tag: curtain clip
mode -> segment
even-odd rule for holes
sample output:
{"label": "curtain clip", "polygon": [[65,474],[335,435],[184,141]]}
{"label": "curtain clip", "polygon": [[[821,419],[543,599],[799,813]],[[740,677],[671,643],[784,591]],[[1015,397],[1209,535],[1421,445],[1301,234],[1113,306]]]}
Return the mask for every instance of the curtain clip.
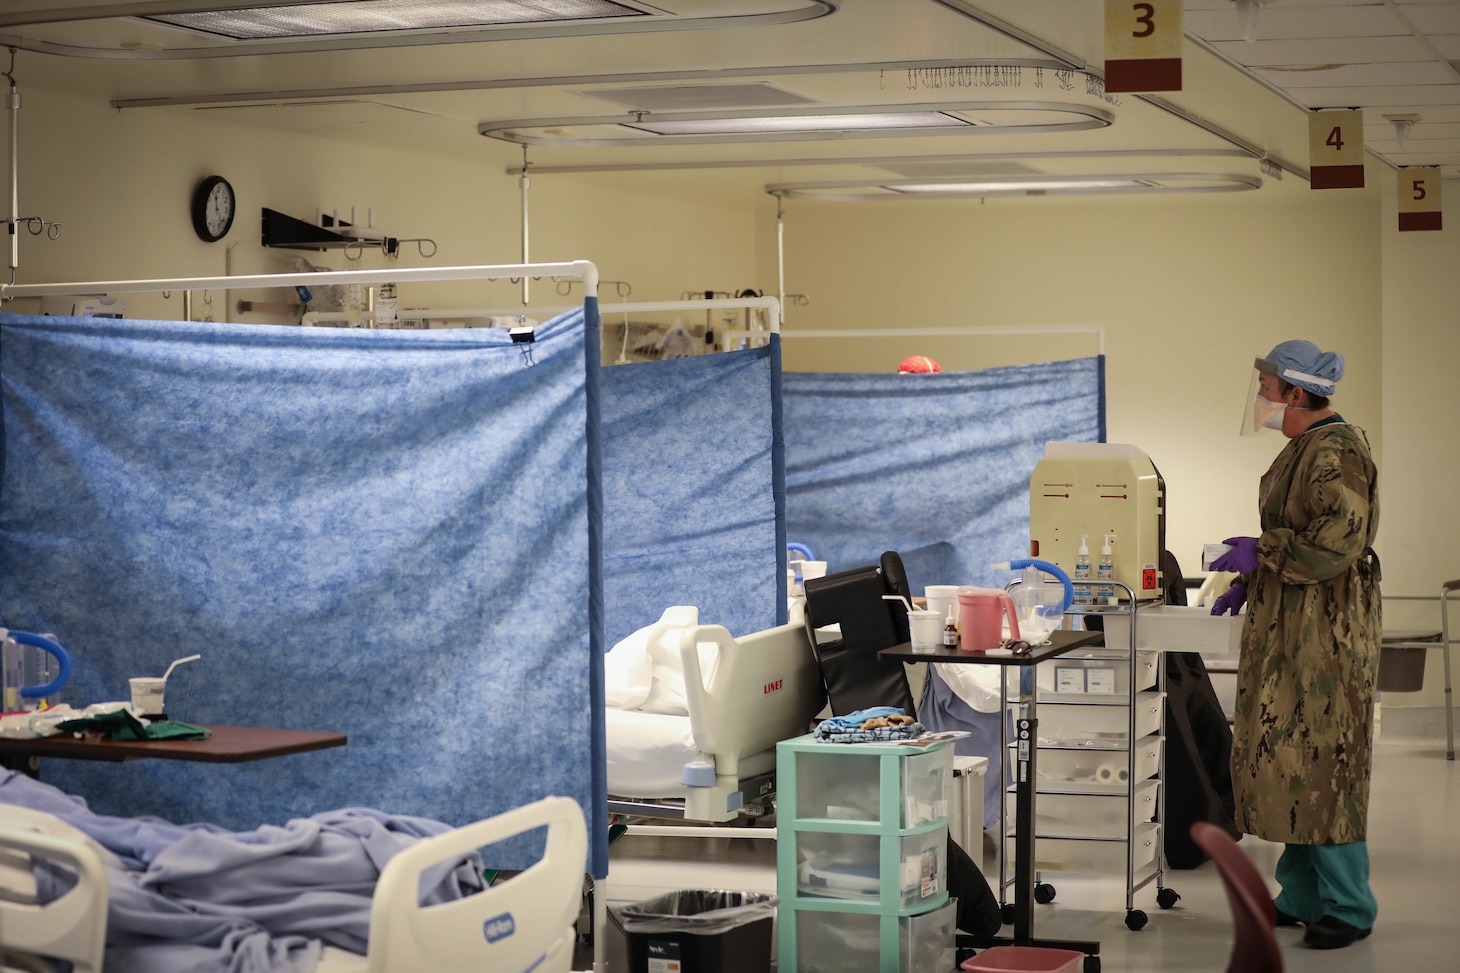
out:
{"label": "curtain clip", "polygon": [[521,326],[509,329],[509,335],[513,343],[518,346],[523,358],[524,365],[530,367],[536,365],[532,353],[532,345],[536,339],[533,326]]}

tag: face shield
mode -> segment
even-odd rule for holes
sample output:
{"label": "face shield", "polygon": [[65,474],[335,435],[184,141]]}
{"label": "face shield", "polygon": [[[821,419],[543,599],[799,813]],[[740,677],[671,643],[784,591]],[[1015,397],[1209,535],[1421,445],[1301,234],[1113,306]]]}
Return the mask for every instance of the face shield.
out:
{"label": "face shield", "polygon": [[1259,358],[1255,360],[1240,432],[1243,437],[1256,436],[1265,428],[1281,430],[1283,413],[1286,407],[1280,400],[1280,387],[1282,380],[1279,376],[1278,367],[1268,360]]}

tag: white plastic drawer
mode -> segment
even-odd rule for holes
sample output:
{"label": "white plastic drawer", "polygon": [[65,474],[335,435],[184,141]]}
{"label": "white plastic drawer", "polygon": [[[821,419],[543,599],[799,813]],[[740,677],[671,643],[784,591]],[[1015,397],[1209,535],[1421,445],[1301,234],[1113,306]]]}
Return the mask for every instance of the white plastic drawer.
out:
{"label": "white plastic drawer", "polygon": [[[1040,871],[1068,871],[1119,874],[1125,872],[1127,847],[1124,840],[1092,840],[1047,838],[1041,837],[1036,839],[1035,868]],[[1129,848],[1129,856],[1133,868],[1138,871],[1154,863],[1160,825],[1146,822],[1136,829],[1134,841]],[[1006,843],[1010,864],[1017,862],[1014,838],[1007,838]]]}
{"label": "white plastic drawer", "polygon": [[[946,888],[946,870],[947,828],[941,827],[928,832],[904,837],[798,831],[794,833],[797,844],[797,891],[799,895],[869,902],[881,901],[883,886],[890,880],[894,885],[895,902],[899,908],[911,908],[942,893]],[[880,862],[881,841],[898,843],[898,875],[882,876]]]}
{"label": "white plastic drawer", "polygon": [[[872,747],[856,752],[825,753],[800,751],[795,753],[796,793],[793,816],[800,819],[832,819],[879,822],[882,756]],[[947,817],[952,773],[953,746],[945,746],[932,751],[904,756],[898,760],[900,779],[890,784],[899,788],[897,802],[902,814],[898,826],[902,828],[916,827]]]}
{"label": "white plastic drawer", "polygon": [[[1156,816],[1159,780],[1149,780],[1136,785],[1133,804],[1123,788],[1102,788],[1100,793],[1075,794],[1053,793],[1038,793],[1036,799],[1036,833],[1040,835],[1125,839],[1127,831],[1126,813],[1136,826],[1149,822]],[[1009,792],[1006,796],[1007,819],[1012,830],[1016,812],[1015,795]]]}
{"label": "white plastic drawer", "polygon": [[[801,973],[878,973],[893,967],[880,961],[880,917],[875,915],[799,910],[794,914],[797,925],[797,970]],[[934,912],[900,918],[898,970],[902,973],[944,973],[955,968],[955,945],[956,903],[952,901]]]}
{"label": "white plastic drawer", "polygon": [[[1037,707],[1038,731],[1041,743],[1050,742],[1096,745],[1130,739],[1130,715],[1126,705],[1102,705],[1094,702],[1074,703],[1056,703],[1044,702]],[[1135,738],[1139,739],[1161,731],[1165,705],[1160,693],[1148,691],[1138,694],[1133,704],[1136,727]]]}
{"label": "white plastic drawer", "polygon": [[[1038,782],[1080,782],[1106,784],[1124,784],[1131,776],[1132,754],[1123,749],[1074,748],[1062,749],[1040,746],[1036,755],[1036,773]],[[1144,780],[1158,773],[1161,766],[1162,738],[1148,736],[1135,742],[1132,748],[1134,759],[1134,776],[1136,780]]]}
{"label": "white plastic drawer", "polygon": [[[1208,607],[1157,605],[1137,611],[1136,632],[1137,648],[1141,650],[1197,652],[1207,658],[1223,658],[1235,660],[1239,656],[1241,628],[1245,619],[1241,616],[1212,616]],[[1130,618],[1128,614],[1109,613],[1103,616],[1107,647],[1128,649],[1130,642]]]}
{"label": "white plastic drawer", "polygon": [[[1106,653],[1101,657],[1061,657],[1038,664],[1036,676],[1040,703],[1094,695],[1102,698],[1129,698],[1132,673],[1129,656],[1117,657],[1112,653]],[[1139,652],[1136,657],[1136,692],[1153,689],[1156,685],[1159,654],[1154,652]],[[1062,681],[1060,670],[1066,670],[1074,676],[1073,687],[1067,674]]]}

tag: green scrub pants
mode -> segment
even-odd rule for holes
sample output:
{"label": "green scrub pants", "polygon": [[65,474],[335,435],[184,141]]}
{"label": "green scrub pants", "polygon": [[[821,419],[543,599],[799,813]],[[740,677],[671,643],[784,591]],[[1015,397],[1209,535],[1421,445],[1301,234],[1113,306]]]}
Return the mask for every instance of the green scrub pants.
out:
{"label": "green scrub pants", "polygon": [[1377,915],[1377,904],[1369,887],[1369,864],[1366,842],[1328,845],[1307,845],[1287,844],[1276,866],[1275,876],[1282,889],[1275,901],[1278,909],[1306,923],[1313,923],[1325,916],[1330,916],[1360,929],[1372,929]]}

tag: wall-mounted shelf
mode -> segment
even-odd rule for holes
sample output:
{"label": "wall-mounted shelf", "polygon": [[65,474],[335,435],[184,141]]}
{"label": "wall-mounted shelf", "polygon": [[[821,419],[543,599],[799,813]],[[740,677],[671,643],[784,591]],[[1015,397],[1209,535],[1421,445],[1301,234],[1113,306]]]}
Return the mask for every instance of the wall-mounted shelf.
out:
{"label": "wall-mounted shelf", "polygon": [[387,256],[396,256],[400,241],[394,237],[364,235],[359,229],[344,221],[334,222],[330,216],[323,216],[326,225],[318,226],[265,207],[262,211],[262,245],[266,247],[318,251],[380,247]]}

